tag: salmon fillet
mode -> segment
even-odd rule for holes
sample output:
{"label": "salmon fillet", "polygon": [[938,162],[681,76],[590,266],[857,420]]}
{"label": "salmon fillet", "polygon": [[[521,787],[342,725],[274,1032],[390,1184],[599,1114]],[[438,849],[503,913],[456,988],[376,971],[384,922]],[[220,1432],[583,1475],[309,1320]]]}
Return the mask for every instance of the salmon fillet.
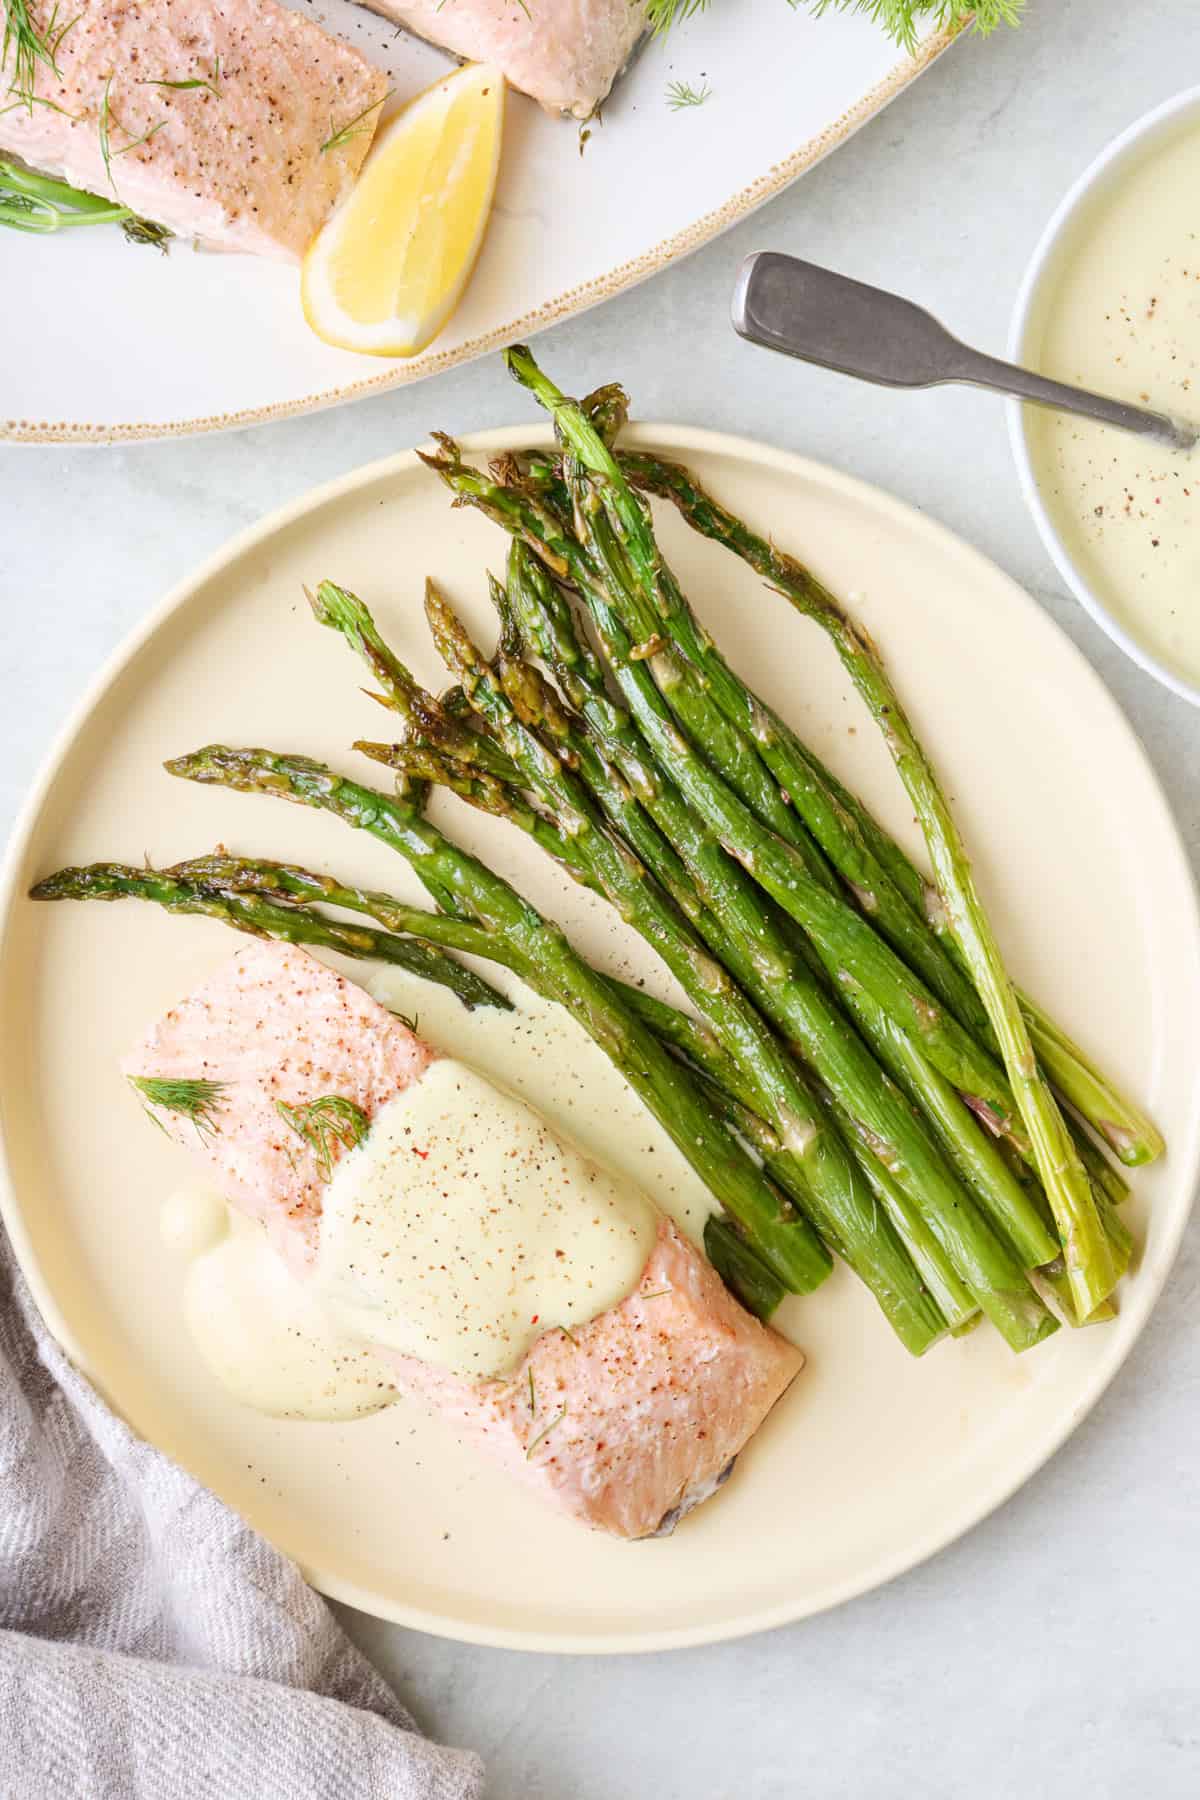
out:
{"label": "salmon fillet", "polygon": [[[54,50],[58,76],[39,63],[34,107],[11,103],[0,114],[0,147],[88,192],[114,196],[140,214],[186,239],[295,262],[362,166],[378,114],[370,114],[342,145],[320,146],[387,94],[386,76],[307,19],[269,0],[73,0],[64,8],[60,2],[57,18],[72,21]],[[35,22],[54,44],[52,0],[29,0]],[[170,88],[164,82],[209,84]]]}
{"label": "salmon fillet", "polygon": [[465,60],[489,63],[501,69],[509,84],[528,94],[550,112],[587,119],[602,104],[646,29],[645,0],[530,0],[527,7],[519,0],[365,0],[371,9]]}
{"label": "salmon fillet", "polygon": [[[661,1533],[720,1486],[738,1454],[804,1363],[799,1351],[740,1307],[701,1253],[664,1217],[634,1292],[570,1336],[555,1328],[538,1339],[510,1376],[475,1381],[388,1350],[398,1385],[450,1420],[466,1439],[546,1500],[590,1526],[630,1539]],[[156,1111],[168,1134],[202,1159],[231,1204],[263,1224],[275,1246],[301,1278],[311,1269],[327,1171],[281,1121],[276,1102],[298,1105],[338,1092],[369,1115],[424,1074],[438,1054],[369,996],[301,949],[265,941],[250,946],[157,1022],[122,1065],[126,1075],[222,1082],[211,1131],[200,1133],[188,1118]]]}

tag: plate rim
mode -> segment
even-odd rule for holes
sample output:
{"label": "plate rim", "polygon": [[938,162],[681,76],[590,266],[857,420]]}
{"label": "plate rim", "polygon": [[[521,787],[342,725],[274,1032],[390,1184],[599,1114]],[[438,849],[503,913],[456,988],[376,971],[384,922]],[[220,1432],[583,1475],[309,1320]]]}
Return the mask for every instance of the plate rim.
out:
{"label": "plate rim", "polygon": [[858,131],[938,60],[969,27],[962,23],[938,30],[898,62],[847,111],[719,205],[634,258],[448,350],[430,349],[407,361],[387,363],[379,373],[321,389],[295,399],[220,414],[141,423],[0,419],[0,442],[27,444],[114,444],[193,436],[242,429],[313,413],[415,383],[537,333],[624,292],[710,242],[778,194]]}
{"label": "plate rim", "polygon": [[[492,1626],[397,1602],[339,1574],[300,1563],[305,1578],[324,1596],[386,1621],[459,1642],[533,1653],[609,1655],[667,1651],[729,1641],[811,1618],[889,1583],[956,1542],[1005,1503],[1048,1463],[1098,1403],[1140,1339],[1175,1263],[1195,1202],[1200,1170],[1200,1088],[1188,1119],[1188,1142],[1177,1149],[1186,1198],[1167,1227],[1153,1273],[1143,1267],[1123,1309],[1129,1335],[1090,1370],[1082,1391],[1056,1428],[962,1509],[961,1513],[824,1589],[812,1602],[786,1600],[713,1623],[613,1635],[583,1631],[538,1631]],[[1200,886],[1167,795],[1141,740],[1098,672],[1057,621],[1004,569],[938,520],[875,485],[825,463],[742,435],[662,422],[639,422],[626,428],[629,442],[730,458],[819,484],[894,518],[1007,585],[1021,606],[1034,611],[1051,628],[1144,774],[1177,861],[1190,936],[1200,945]],[[39,818],[76,738],[103,697],[158,632],[215,576],[297,521],[377,481],[402,476],[417,467],[416,447],[388,454],[314,487],[235,534],[177,583],[118,644],[88,684],[51,744],[13,828],[0,868],[0,963],[4,962],[14,911],[24,898],[19,885]],[[0,1094],[0,1214],[24,1277],[49,1330],[76,1369],[103,1394],[103,1383],[91,1367],[39,1266],[10,1169],[3,1100]],[[550,425],[538,423],[465,434],[457,441],[476,454],[553,439]]]}

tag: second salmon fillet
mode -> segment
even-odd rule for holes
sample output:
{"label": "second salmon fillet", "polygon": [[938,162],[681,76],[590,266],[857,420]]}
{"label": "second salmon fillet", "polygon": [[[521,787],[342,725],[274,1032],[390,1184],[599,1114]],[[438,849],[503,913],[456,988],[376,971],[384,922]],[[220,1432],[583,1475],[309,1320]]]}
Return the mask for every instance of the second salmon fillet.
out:
{"label": "second salmon fillet", "polygon": [[[709,1496],[804,1363],[799,1351],[740,1307],[701,1253],[663,1216],[639,1278],[628,1296],[570,1334],[551,1328],[503,1378],[469,1379],[413,1357],[388,1352],[401,1390],[419,1395],[479,1448],[550,1502],[594,1528],[632,1539],[670,1529],[682,1513]],[[216,976],[165,1014],[123,1065],[130,1077],[217,1082],[212,1129],[199,1133],[190,1119],[157,1110],[154,1116],[180,1144],[200,1155],[230,1203],[259,1222],[301,1280],[311,1267],[330,1164],[289,1133],[280,1113],[336,1093],[371,1119],[383,1105],[423,1076],[439,1054],[365,993],[301,949],[266,942],[243,949]],[[333,1145],[333,1167],[344,1151]]]}
{"label": "second salmon fillet", "polygon": [[[55,12],[47,0],[29,0],[33,23],[53,52],[54,69],[39,61],[33,104],[11,98],[0,114],[0,147],[87,192],[109,196],[177,235],[224,248],[296,262],[362,166],[387,88],[386,78],[360,55],[299,14],[268,0],[75,0]],[[15,79],[11,52],[4,73]]]}

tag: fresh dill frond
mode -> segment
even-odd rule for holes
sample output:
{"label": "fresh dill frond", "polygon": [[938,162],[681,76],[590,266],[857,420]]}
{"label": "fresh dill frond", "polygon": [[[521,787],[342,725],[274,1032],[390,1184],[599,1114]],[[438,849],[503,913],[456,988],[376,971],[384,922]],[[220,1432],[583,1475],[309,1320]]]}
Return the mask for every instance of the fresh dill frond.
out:
{"label": "fresh dill frond", "polygon": [[328,1095],[295,1107],[276,1100],[276,1108],[282,1118],[312,1150],[323,1179],[328,1180],[332,1174],[335,1144],[350,1151],[363,1141],[370,1129],[370,1122],[364,1111],[353,1101],[338,1095]]}
{"label": "fresh dill frond", "polygon": [[332,119],[330,121],[330,135],[319,147],[318,154],[324,154],[330,150],[342,148],[356,136],[368,128],[366,122],[369,116],[383,106],[393,95],[395,90],[391,89],[382,98],[366,107],[345,125],[339,128],[334,127]]}
{"label": "fresh dill frond", "polygon": [[[57,103],[43,96],[31,95],[28,99],[19,97],[0,109],[0,116],[19,109],[30,111],[36,106],[59,114],[75,122],[80,122],[81,115],[73,114]],[[10,87],[9,92],[16,91]]]}
{"label": "fresh dill frond", "polygon": [[177,80],[163,79],[141,79],[137,85],[147,85],[173,91],[207,90],[216,99],[221,99],[220,83],[221,77],[219,53],[215,58],[212,72],[209,77],[196,77]]}
{"label": "fresh dill frond", "polygon": [[122,156],[142,146],[166,126],[167,120],[163,119],[158,121],[140,136],[128,142],[112,153],[117,156]]}
{"label": "fresh dill frond", "polygon": [[202,1139],[219,1131],[214,1119],[218,1102],[227,1084],[202,1078],[161,1078],[129,1076],[129,1083],[142,1097],[146,1104],[147,1115],[161,1128],[161,1121],[150,1111],[152,1107],[190,1119]]}
{"label": "fresh dill frond", "polygon": [[712,95],[711,86],[705,81],[699,89],[683,81],[675,81],[668,84],[666,91],[667,106],[673,111],[703,105]]}
{"label": "fresh dill frond", "polygon": [[903,48],[911,52],[916,49],[919,26],[927,21],[936,31],[970,24],[983,35],[1002,25],[1018,26],[1025,0],[788,0],[795,10],[808,9],[818,17],[830,11],[861,13],[875,21]]}
{"label": "fresh dill frond", "polygon": [[536,1450],[550,1433],[566,1418],[568,1409],[564,1406],[558,1415],[547,1424],[529,1444],[526,1451],[526,1461],[530,1460]]}
{"label": "fresh dill frond", "polygon": [[46,37],[51,56],[56,61],[59,50],[68,33],[80,22],[84,14],[78,13],[60,27],[57,23],[59,5],[55,4],[47,26]]}
{"label": "fresh dill frond", "polygon": [[527,1370],[528,1377],[529,1397],[529,1410],[531,1416],[535,1415],[537,1406],[536,1397],[536,1393],[533,1370],[531,1364]]}
{"label": "fresh dill frond", "polygon": [[[100,150],[110,188],[115,196],[116,188],[111,165],[114,157],[124,155],[142,146],[167,125],[166,118],[158,121],[139,137],[133,138],[116,114],[111,102],[111,90],[114,76],[110,73],[105,82],[98,117],[98,130]],[[112,148],[111,133],[114,126],[130,140],[118,149]]]}
{"label": "fresh dill frond", "polygon": [[7,69],[12,55],[12,79],[10,91],[16,93],[23,104],[32,107],[39,65],[47,70],[57,79],[62,79],[56,60],[56,51],[70,25],[56,32],[57,6],[44,29],[37,24],[29,0],[0,0],[4,13],[4,27],[0,53],[0,69]]}
{"label": "fresh dill frond", "polygon": [[707,9],[708,0],[649,0],[646,17],[649,29],[656,35],[663,35],[675,25]]}

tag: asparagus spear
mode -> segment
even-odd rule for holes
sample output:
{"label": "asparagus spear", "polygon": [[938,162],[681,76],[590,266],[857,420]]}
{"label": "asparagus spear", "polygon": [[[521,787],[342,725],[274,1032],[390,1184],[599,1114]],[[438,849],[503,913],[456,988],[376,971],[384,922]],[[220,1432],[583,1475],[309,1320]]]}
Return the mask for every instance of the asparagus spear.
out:
{"label": "asparagus spear", "polygon": [[423,732],[434,731],[451,754],[466,756],[474,767],[501,780],[513,780],[512,766],[488,739],[463,720],[455,718],[417,683],[414,677],[381,637],[367,608],[349,591],[328,580],[321,582],[315,592],[304,590],[316,621],[340,632],[369,667],[384,692],[372,696],[401,717],[408,737],[419,737]]}
{"label": "asparagus spear", "polygon": [[[395,936],[385,936],[299,910],[286,903],[287,879],[282,872],[276,889],[230,895],[212,892],[198,864],[162,871],[113,864],[100,864],[85,868],[64,868],[30,890],[34,900],[85,899],[112,900],[126,896],[153,900],[170,912],[215,916],[248,934],[333,949],[352,956],[369,955],[452,990],[469,1010],[479,1005],[509,1010],[511,1003],[482,977],[457,962],[441,948]],[[351,905],[349,899],[339,898],[334,904]]]}
{"label": "asparagus spear", "polygon": [[1090,1183],[1033,1050],[1025,1020],[975,884],[967,851],[937,778],[873,644],[859,632],[834,597],[807,569],[759,537],[688,481],[687,515],[706,534],[738,553],[799,611],[825,629],[850,677],[882,731],[923,830],[941,900],[953,934],[988,1013],[1064,1245],[1072,1288],[1080,1315],[1087,1316],[1111,1292],[1117,1278],[1115,1265],[1093,1201]]}
{"label": "asparagus spear", "polygon": [[348,779],[309,758],[214,745],[167,763],[168,771],[185,779],[266,794],[329,811],[357,829],[363,829],[405,857],[422,880],[430,876],[436,887],[504,942],[507,951],[519,958],[526,980],[547,997],[564,1005],[614,1062],[726,1210],[745,1227],[780,1278],[796,1291],[807,1291],[827,1270],[826,1254],[808,1223],[778,1194],[710,1110],[693,1082],[601,977],[576,954],[563,933],[482,862],[449,839],[408,804]]}

